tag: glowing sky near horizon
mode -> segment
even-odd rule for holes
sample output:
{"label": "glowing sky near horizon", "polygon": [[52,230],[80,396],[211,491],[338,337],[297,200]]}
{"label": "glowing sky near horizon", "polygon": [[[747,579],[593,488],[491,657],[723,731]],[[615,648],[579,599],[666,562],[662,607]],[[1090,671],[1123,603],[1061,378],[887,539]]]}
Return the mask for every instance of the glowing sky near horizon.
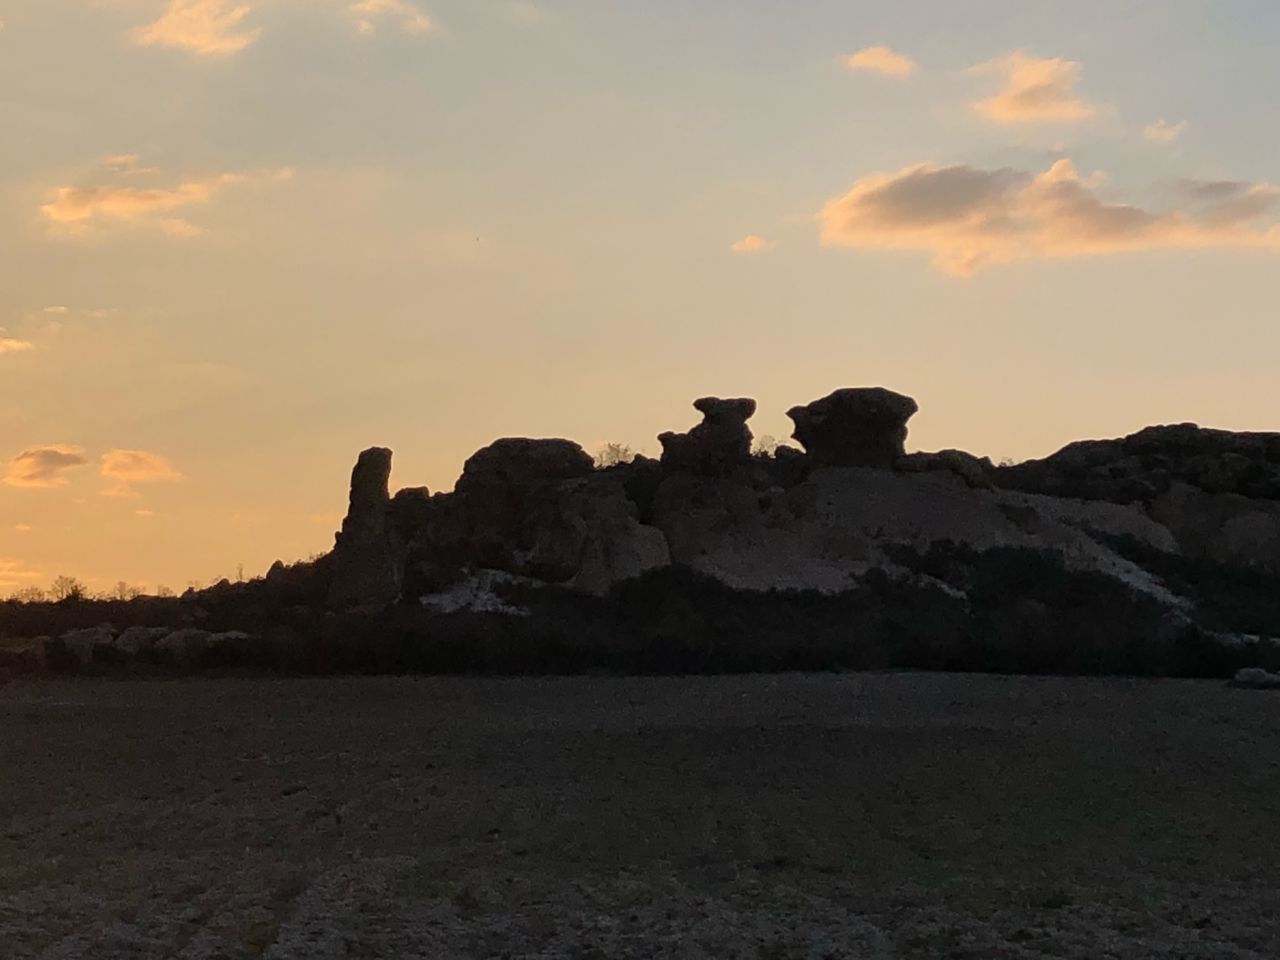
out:
{"label": "glowing sky near horizon", "polygon": [[180,587],[328,549],[356,452],[375,443],[396,450],[395,484],[450,488],[467,454],[500,435],[569,436],[591,449],[613,440],[657,454],[656,433],[696,422],[690,401],[705,394],[757,397],[756,434],[788,435],[784,410],[845,385],[885,385],[918,398],[910,448],[960,447],[997,458],[1041,456],[1078,437],[1122,435],[1148,423],[1190,420],[1233,429],[1280,429],[1280,188],[1280,8],[1268,0],[865,2],[518,0],[0,0],[0,594],[72,573],[101,588],[118,580]]}

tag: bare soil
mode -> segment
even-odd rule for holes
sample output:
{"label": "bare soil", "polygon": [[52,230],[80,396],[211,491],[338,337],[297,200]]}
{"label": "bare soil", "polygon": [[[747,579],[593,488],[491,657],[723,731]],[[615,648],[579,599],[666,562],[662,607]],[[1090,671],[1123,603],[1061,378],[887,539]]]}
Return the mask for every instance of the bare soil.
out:
{"label": "bare soil", "polygon": [[1280,957],[1280,694],[1229,689],[1219,683],[903,674],[675,678],[386,679],[12,682],[0,688],[0,953],[5,960],[200,958],[829,958],[1268,958]]}

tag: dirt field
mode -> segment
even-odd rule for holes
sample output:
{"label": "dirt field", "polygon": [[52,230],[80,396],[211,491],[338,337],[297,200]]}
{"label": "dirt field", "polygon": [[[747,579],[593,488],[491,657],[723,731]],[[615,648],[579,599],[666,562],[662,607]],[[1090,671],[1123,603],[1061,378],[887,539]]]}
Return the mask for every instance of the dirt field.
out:
{"label": "dirt field", "polygon": [[1280,695],[1200,682],[1141,682],[928,675],[789,676],[676,679],[350,680],[11,683],[0,688],[0,957],[26,958],[349,958],[575,957],[1268,958],[1280,953]]}

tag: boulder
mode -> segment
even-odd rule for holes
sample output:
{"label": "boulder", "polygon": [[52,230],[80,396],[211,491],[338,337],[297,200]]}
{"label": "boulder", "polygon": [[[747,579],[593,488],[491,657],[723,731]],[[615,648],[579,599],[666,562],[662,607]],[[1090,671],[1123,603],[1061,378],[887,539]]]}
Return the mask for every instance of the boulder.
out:
{"label": "boulder", "polygon": [[745,423],[756,412],[756,401],[749,398],[725,399],[705,396],[692,404],[705,418],[686,433],[665,432],[658,437],[663,449],[661,461],[665,468],[721,476],[750,460],[752,433]]}
{"label": "boulder", "polygon": [[519,489],[547,481],[572,479],[589,475],[594,471],[594,461],[578,443],[565,439],[502,438],[477,451],[465,463],[454,490],[461,494],[486,494],[495,489]]}
{"label": "boulder", "polygon": [[333,552],[328,604],[339,609],[382,607],[395,600],[400,590],[399,565],[391,542],[388,517],[390,502],[388,482],[391,470],[392,453],[389,449],[374,447],[361,452],[352,473],[348,513],[336,538]]}
{"label": "boulder", "polygon": [[1253,667],[1238,670],[1230,682],[1230,686],[1253,689],[1280,689],[1280,674],[1272,673],[1262,668]]}
{"label": "boulder", "polygon": [[510,570],[513,565],[512,552],[525,516],[557,483],[589,476],[594,472],[594,461],[577,443],[562,439],[505,438],[478,451],[467,460],[452,497],[439,505],[438,530],[432,531],[430,539],[447,562]]}
{"label": "boulder", "polygon": [[62,634],[59,639],[63,647],[79,666],[86,666],[93,662],[96,650],[100,648],[108,650],[113,646],[116,635],[115,627],[106,623],[95,627],[70,631]]}
{"label": "boulder", "polygon": [[1209,493],[1185,483],[1175,482],[1150,504],[1151,516],[1170,530],[1185,555],[1235,567],[1249,568],[1280,576],[1280,501],[1252,499],[1234,494]]}
{"label": "boulder", "polygon": [[904,455],[908,421],[919,409],[914,399],[880,387],[868,388],[844,388],[807,405],[793,407],[787,414],[796,425],[792,437],[803,445],[808,456],[816,465],[827,466],[891,468]]}
{"label": "boulder", "polygon": [[126,629],[117,637],[114,644],[115,648],[123,654],[130,657],[137,657],[153,648],[172,631],[168,628],[160,627],[155,628],[135,626]]}

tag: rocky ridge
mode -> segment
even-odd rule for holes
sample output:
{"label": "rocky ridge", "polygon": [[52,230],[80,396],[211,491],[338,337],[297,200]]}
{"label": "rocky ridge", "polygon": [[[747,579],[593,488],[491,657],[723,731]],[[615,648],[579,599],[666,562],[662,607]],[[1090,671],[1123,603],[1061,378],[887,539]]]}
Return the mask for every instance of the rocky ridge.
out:
{"label": "rocky ridge", "polygon": [[1155,427],[1121,440],[1076,442],[1048,459],[1005,468],[960,450],[906,454],[907,423],[919,408],[912,398],[877,387],[843,389],[789,411],[802,451],[784,446],[771,456],[752,455],[748,421],[757,409],[754,399],[704,397],[693,403],[703,420],[685,433],[661,433],[662,456],[596,470],[583,448],[566,439],[501,438],[469,458],[453,493],[431,495],[421,487],[386,496],[390,452],[376,447],[362,454],[352,477],[351,509],[333,550],[328,595],[333,607],[379,606],[395,597],[430,596],[483,569],[599,595],[627,580],[669,564],[697,571],[736,589],[844,591],[874,570],[905,574],[893,558],[903,546],[919,551],[946,542],[979,551],[1008,547],[1051,551],[1069,568],[1103,573],[1176,609],[1180,599],[1155,575],[1115,549],[1116,540],[1134,541],[1149,550],[1280,572],[1280,441],[1276,435],[1233,434],[1186,425]]}

